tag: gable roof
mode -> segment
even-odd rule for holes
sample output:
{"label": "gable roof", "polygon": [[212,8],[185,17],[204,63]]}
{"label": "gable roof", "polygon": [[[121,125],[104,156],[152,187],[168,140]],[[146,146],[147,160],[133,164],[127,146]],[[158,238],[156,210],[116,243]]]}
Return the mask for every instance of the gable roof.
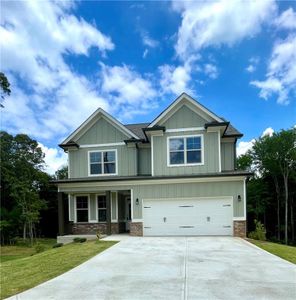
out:
{"label": "gable roof", "polygon": [[100,115],[111,122],[115,127],[124,133],[129,137],[132,138],[139,139],[139,137],[132,131],[117,120],[101,108],[99,108],[84,122],[72,133],[60,144],[62,145],[66,145],[71,141],[75,141],[75,138],[82,136],[93,124],[93,121]]}
{"label": "gable roof", "polygon": [[160,114],[149,124],[149,128],[154,126],[167,116],[178,104],[185,100],[190,103],[195,107],[200,110],[211,118],[213,119],[217,122],[223,122],[223,120],[218,116],[201,104],[195,100],[190,96],[184,92]]}

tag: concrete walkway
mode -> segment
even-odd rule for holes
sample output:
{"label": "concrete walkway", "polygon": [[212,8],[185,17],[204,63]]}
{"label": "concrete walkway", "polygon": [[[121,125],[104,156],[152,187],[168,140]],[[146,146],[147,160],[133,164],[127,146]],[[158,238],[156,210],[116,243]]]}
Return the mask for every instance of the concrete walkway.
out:
{"label": "concrete walkway", "polygon": [[59,299],[63,300],[120,299],[138,300],[145,299],[237,299],[241,300],[248,299],[286,299],[296,299],[296,266],[264,251],[239,238],[223,237],[203,237],[141,238],[131,237],[124,240],[83,264],[56,278],[9,299],[22,299],[35,300]]}

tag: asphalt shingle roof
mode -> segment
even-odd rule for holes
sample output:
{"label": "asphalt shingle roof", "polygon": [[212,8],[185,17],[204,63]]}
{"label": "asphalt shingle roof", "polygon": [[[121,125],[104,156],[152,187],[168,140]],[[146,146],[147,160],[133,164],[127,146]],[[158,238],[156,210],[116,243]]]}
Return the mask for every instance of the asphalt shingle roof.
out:
{"label": "asphalt shingle roof", "polygon": [[130,124],[124,125],[125,127],[131,131],[141,139],[146,139],[146,138],[142,129],[147,127],[150,123],[138,123],[136,124]]}

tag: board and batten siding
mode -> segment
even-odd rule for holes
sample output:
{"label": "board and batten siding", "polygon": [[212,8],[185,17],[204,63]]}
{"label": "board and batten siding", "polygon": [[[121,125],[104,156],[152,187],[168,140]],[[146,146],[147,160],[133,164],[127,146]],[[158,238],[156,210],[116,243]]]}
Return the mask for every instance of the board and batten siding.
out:
{"label": "board and batten siding", "polygon": [[234,157],[235,154],[234,143],[230,142],[222,142],[221,145],[221,165],[222,171],[227,171],[234,170],[235,166],[234,165],[235,158]]}
{"label": "board and batten siding", "polygon": [[199,127],[204,127],[205,123],[209,122],[207,121],[203,118],[197,114],[191,109],[185,105],[184,105],[178,109],[172,116],[163,123],[161,125],[166,127],[166,129],[186,128]]}
{"label": "board and batten siding", "polygon": [[102,117],[96,121],[92,127],[87,130],[76,142],[80,145],[97,144],[102,144],[109,143],[122,142],[129,137],[113,126],[110,122],[107,121]]}
{"label": "board and batten siding", "polygon": [[[134,207],[133,216],[134,219],[142,219],[142,200],[145,199],[177,198],[183,198],[206,197],[233,196],[233,217],[243,217],[244,213],[244,185],[243,181],[226,181],[224,182],[184,183],[180,184],[147,185],[135,186],[133,188],[133,194],[134,202],[133,209]],[[138,205],[135,205],[135,200],[137,198],[140,200]],[[241,201],[236,200],[238,195],[242,196],[241,197]]]}
{"label": "board and batten siding", "polygon": [[[154,175],[186,175],[206,173],[213,173],[219,171],[219,160],[218,137],[218,132],[212,132],[208,133],[204,131],[190,131],[188,132],[166,133],[162,136],[154,136],[153,139]],[[167,166],[167,147],[168,137],[173,136],[179,136],[194,135],[198,135],[203,134],[204,154],[204,165],[188,166]]]}
{"label": "board and batten siding", "polygon": [[118,146],[107,146],[101,147],[81,148],[78,150],[69,150],[70,174],[70,178],[75,178],[88,177],[88,151],[97,151],[112,150],[117,149],[118,176],[133,176],[137,175],[137,149],[134,147],[128,147],[125,145]]}
{"label": "board and batten siding", "polygon": [[145,148],[138,148],[138,162],[139,164],[138,169],[139,175],[151,175],[151,148],[147,148],[149,147]]}
{"label": "board and batten siding", "polygon": [[[120,190],[133,190],[133,219],[142,219],[142,201],[146,199],[156,199],[154,200],[169,198],[189,198],[200,197],[198,198],[207,197],[221,197],[219,196],[233,197],[233,217],[244,217],[244,204],[245,200],[244,195],[244,183],[243,179],[238,181],[199,182],[195,183],[159,184],[136,185],[124,186],[116,186],[116,182],[112,187],[113,191]],[[118,218],[120,221],[123,217],[121,213],[123,202],[120,196],[118,202],[118,211],[119,213]],[[70,203],[70,216],[74,219],[74,202]],[[82,194],[94,194],[93,189],[91,192],[87,192],[87,188],[80,188]],[[98,192],[103,191],[110,190],[112,188],[101,186],[103,187],[97,188]],[[236,200],[239,194],[241,197],[241,201]],[[75,201],[73,196],[70,196],[71,201]],[[137,197],[139,200],[139,205],[136,204]],[[113,212],[111,217],[114,217]],[[78,190],[76,193],[79,194]],[[91,195],[90,199],[92,199]]]}

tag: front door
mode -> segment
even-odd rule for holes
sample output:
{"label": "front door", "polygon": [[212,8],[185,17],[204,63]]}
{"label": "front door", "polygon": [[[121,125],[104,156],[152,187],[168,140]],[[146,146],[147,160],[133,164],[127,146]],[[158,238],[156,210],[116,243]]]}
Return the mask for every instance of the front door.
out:
{"label": "front door", "polygon": [[125,199],[125,228],[128,233],[130,230],[131,213],[131,201],[130,196],[127,196]]}

